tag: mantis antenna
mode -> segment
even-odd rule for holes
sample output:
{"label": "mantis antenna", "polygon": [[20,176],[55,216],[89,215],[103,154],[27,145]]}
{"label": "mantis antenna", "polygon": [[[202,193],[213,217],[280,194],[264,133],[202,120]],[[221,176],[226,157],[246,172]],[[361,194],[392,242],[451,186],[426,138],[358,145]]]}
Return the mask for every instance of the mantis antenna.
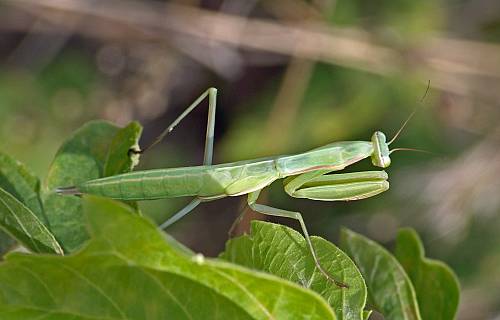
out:
{"label": "mantis antenna", "polygon": [[394,149],[390,150],[389,155],[396,151],[412,151],[424,153],[431,154],[435,154],[429,151],[419,149],[409,148],[396,148]]}
{"label": "mantis antenna", "polygon": [[[404,122],[400,128],[394,136],[387,144],[389,145],[396,140],[408,123],[412,118],[418,109],[417,108],[419,107],[416,107]],[[426,97],[430,88],[430,80],[428,80],[428,82],[426,90],[424,94],[420,100],[420,103],[422,103]]]}

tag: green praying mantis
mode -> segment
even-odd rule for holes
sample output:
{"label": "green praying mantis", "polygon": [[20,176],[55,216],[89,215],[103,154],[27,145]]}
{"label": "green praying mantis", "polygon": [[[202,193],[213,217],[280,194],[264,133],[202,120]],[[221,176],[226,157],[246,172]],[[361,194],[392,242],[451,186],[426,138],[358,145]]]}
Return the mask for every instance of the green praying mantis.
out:
{"label": "green praying mantis", "polygon": [[220,164],[212,165],[217,90],[211,87],[203,93],[148,146],[142,150],[129,150],[134,153],[142,153],[158,143],[208,96],[208,116],[203,165],[199,166],[138,171],[87,181],[75,186],[58,188],[57,193],[74,195],[91,194],[122,200],[146,200],[190,196],[195,197],[192,201],[162,224],[160,228],[166,228],[190,212],[202,202],[215,200],[230,196],[248,195],[247,203],[252,210],[266,215],[292,218],[299,222],[310,252],[317,268],[326,278],[341,288],[348,288],[348,284],[333,278],[321,265],[300,212],[284,210],[257,203],[260,192],[277,179],[284,179],[284,191],[292,197],[324,201],[346,201],[364,199],[377,195],[389,189],[388,174],[383,171],[372,171],[332,174],[332,172],[341,170],[354,163],[369,157],[375,167],[386,168],[391,164],[390,153],[404,148],[389,150],[389,146],[397,137],[413,114],[404,123],[391,141],[387,142],[384,133],[377,131],[373,134],[370,141],[347,141],[335,142],[306,152],[293,155],[286,155]]}

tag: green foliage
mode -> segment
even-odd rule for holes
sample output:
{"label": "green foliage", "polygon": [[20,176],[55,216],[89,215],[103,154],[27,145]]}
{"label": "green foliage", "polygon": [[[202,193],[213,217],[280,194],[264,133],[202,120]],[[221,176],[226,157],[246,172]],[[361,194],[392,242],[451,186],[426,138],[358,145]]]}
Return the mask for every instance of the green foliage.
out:
{"label": "green foliage", "polygon": [[111,141],[104,166],[102,177],[111,176],[131,171],[139,162],[139,154],[128,153],[130,149],[138,151],[139,149],[138,141],[142,132],[142,126],[136,122],[131,122],[129,125],[120,130],[118,130]]}
{"label": "green foliage", "polygon": [[[34,225],[41,223],[47,224],[47,219],[44,214],[42,204],[39,195],[40,184],[39,179],[35,176],[22,164],[6,154],[0,153],[0,188],[14,196],[19,201],[25,205],[30,213],[27,213],[25,217],[32,221],[36,221]],[[10,232],[15,233],[16,226],[7,225],[8,221],[14,218],[9,210],[2,213],[4,217],[2,226]],[[0,232],[0,252],[6,251],[12,244],[11,238]],[[14,228],[13,231],[8,229]],[[36,217],[32,217],[33,213]],[[18,226],[19,223],[14,224]]]}
{"label": "green foliage", "polygon": [[396,243],[395,252],[396,257],[407,273],[411,280],[415,289],[421,315],[423,319],[454,319],[458,306],[460,291],[458,281],[452,271],[442,262],[425,258],[425,252],[417,233],[411,229],[403,229],[398,232]]}
{"label": "green foliage", "polygon": [[[122,129],[102,121],[94,121],[85,125],[64,143],[57,153],[44,186],[41,203],[38,179],[21,164],[7,156],[0,154],[0,226],[33,254],[10,253],[0,267],[0,319],[165,319],[347,319],[367,320],[372,310],[364,310],[368,294],[370,308],[374,307],[388,319],[454,319],[459,297],[459,288],[453,273],[444,264],[425,258],[421,243],[414,231],[404,230],[397,236],[396,257],[374,242],[349,230],[342,231],[341,250],[331,243],[319,237],[311,237],[323,267],[335,278],[348,284],[349,288],[340,288],[328,281],[317,270],[301,234],[285,226],[262,222],[252,223],[252,233],[229,241],[219,259],[208,259],[195,254],[161,231],[151,222],[137,214],[135,204],[88,196],[82,198],[54,194],[55,188],[69,186],[91,179],[131,171],[138,161],[138,157],[127,152],[132,148],[137,149],[142,127],[134,122]],[[70,255],[62,257],[62,248]]]}
{"label": "green foliage", "polygon": [[341,236],[341,246],[353,259],[363,275],[367,284],[370,303],[384,315],[386,319],[390,320],[403,319],[421,319],[414,289],[409,278],[394,256],[381,246],[373,241],[361,235],[343,228]]}
{"label": "green foliage", "polygon": [[63,197],[53,192],[57,187],[66,186],[72,186],[85,181],[102,177],[107,173],[121,173],[130,171],[136,161],[129,159],[128,149],[137,146],[141,131],[140,125],[133,123],[122,129],[103,121],[93,121],[86,124],[64,143],[57,153],[49,171],[45,184],[44,193],[44,206],[48,213],[49,223],[52,230],[66,252],[72,252],[79,248],[88,238],[84,223],[80,198],[74,197]]}
{"label": "green foliage", "polygon": [[52,234],[30,209],[24,205],[8,192],[0,188],[0,223],[1,227],[26,247],[35,252],[42,253],[46,252],[63,254],[62,249]]}
{"label": "green foliage", "polygon": [[441,262],[425,258],[423,246],[416,232],[412,229],[407,228],[399,231],[396,242],[395,257],[382,247],[374,242],[354,232],[347,230],[343,230],[341,244],[346,251],[355,261],[367,282],[370,302],[383,313],[387,319],[439,319],[448,320],[455,319],[460,294],[458,281],[450,268]]}
{"label": "green foliage", "polygon": [[73,197],[61,197],[53,192],[57,187],[74,185],[79,182],[101,177],[130,171],[139,159],[136,155],[129,156],[128,152],[129,148],[137,148],[142,128],[138,123],[133,122],[126,127],[121,129],[109,123],[101,121],[94,121],[85,125],[66,141],[60,149],[52,165],[43,190],[43,206],[40,197],[40,182],[25,166],[6,155],[0,153],[0,188],[6,189],[0,192],[0,207],[2,218],[1,226],[13,237],[26,247],[36,252],[53,252],[62,254],[61,245],[66,251],[71,252],[80,247],[88,237],[84,225],[80,198]]}
{"label": "green foliage", "polygon": [[0,153],[0,187],[14,196],[33,212],[39,220],[47,224],[47,219],[44,213],[41,201],[39,197],[40,187],[39,179],[28,170],[23,164],[4,154]]}
{"label": "green foliage", "polygon": [[318,295],[284,280],[261,273],[253,272],[234,265],[197,256],[188,256],[175,251],[168,245],[160,231],[149,221],[134,214],[130,207],[111,200],[90,197],[85,200],[85,208],[91,240],[83,250],[73,255],[66,257],[11,254],[0,268],[0,297],[0,318],[5,319],[30,319],[49,316],[54,319],[186,319],[336,319],[326,302]]}
{"label": "green foliage", "polygon": [[366,301],[366,288],[363,278],[353,262],[347,255],[331,243],[319,237],[311,237],[312,241],[322,265],[334,278],[348,285],[349,289],[341,288],[334,285],[317,270],[304,238],[299,232],[285,226],[257,221],[252,223],[250,235],[245,235],[228,241],[225,252],[220,257],[224,259],[254,269],[264,271],[294,282],[319,293],[327,300],[339,319],[363,319],[363,311]]}

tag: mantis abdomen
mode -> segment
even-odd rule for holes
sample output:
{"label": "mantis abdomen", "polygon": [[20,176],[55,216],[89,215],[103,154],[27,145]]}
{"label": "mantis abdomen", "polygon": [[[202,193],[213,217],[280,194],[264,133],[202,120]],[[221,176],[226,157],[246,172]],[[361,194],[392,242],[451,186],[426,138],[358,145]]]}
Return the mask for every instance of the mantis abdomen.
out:
{"label": "mantis abdomen", "polygon": [[250,163],[246,161],[242,162],[209,166],[200,166],[139,171],[88,181],[77,186],[78,193],[98,195],[116,199],[129,200],[147,200],[176,197],[191,196],[207,199],[219,198],[227,196],[237,195],[250,192],[268,185],[279,177],[275,167],[273,158],[261,161]]}

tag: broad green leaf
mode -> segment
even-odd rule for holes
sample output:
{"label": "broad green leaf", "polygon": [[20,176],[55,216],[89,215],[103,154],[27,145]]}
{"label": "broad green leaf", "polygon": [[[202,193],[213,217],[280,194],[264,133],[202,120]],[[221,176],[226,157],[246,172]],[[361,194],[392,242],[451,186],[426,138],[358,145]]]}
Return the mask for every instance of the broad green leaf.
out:
{"label": "broad green leaf", "polygon": [[[103,176],[110,176],[132,171],[131,170],[139,163],[139,154],[129,154],[129,150],[139,150],[138,142],[142,132],[142,127],[139,123],[134,121],[129,124],[125,127],[117,132],[112,141],[104,165]],[[123,156],[128,155],[130,156]]]}
{"label": "broad green leaf", "polygon": [[46,224],[47,220],[43,210],[39,195],[40,189],[40,183],[38,178],[28,170],[28,168],[18,161],[5,154],[0,152],[0,187],[15,197],[33,212],[37,216],[39,220]]}
{"label": "broad green leaf", "polygon": [[166,242],[163,235],[152,222],[134,214],[133,210],[125,204],[104,198],[86,197],[85,208],[91,239],[82,251],[66,257],[25,255],[16,253],[8,255],[5,263],[0,265],[0,318],[7,320],[52,319],[100,319],[104,320],[123,319],[133,320],[156,319],[319,319],[336,319],[326,302],[317,294],[292,283],[264,273],[252,272],[239,266],[211,259],[205,259],[200,255],[190,256],[175,250]]}
{"label": "broad green leaf", "polygon": [[282,225],[258,221],[253,221],[251,227],[251,233],[231,240],[226,245],[226,249],[221,258],[258,270],[264,271],[294,282],[319,293],[327,300],[334,311],[338,319],[354,319],[361,320],[367,293],[364,281],[360,273],[350,258],[333,244],[319,237],[311,237],[312,241],[322,265],[334,278],[349,285],[349,288],[340,288],[328,280],[317,270],[304,238],[299,232]]}
{"label": "broad green leaf", "polygon": [[[103,177],[105,172],[124,172],[130,170],[131,166],[128,153],[128,148],[135,146],[141,129],[137,130],[138,125],[134,123],[125,128],[121,129],[110,123],[103,121],[93,121],[86,124],[76,131],[59,149],[51,166],[45,184],[44,204],[45,210],[51,229],[63,247],[66,252],[72,252],[79,248],[88,238],[82,212],[81,199],[74,196],[61,196],[54,193],[55,188],[71,186],[89,180]],[[118,138],[123,138],[123,143],[118,142]]]}
{"label": "broad green leaf", "polygon": [[58,243],[52,234],[38,218],[34,215],[32,211],[12,195],[1,188],[0,189],[0,226],[14,238],[27,248],[35,252],[42,253],[53,253],[64,254]]}
{"label": "broad green leaf", "polygon": [[449,320],[454,319],[456,314],[459,300],[460,291],[458,281],[452,270],[446,265],[439,261],[425,258],[425,251],[418,235],[413,229],[401,229],[398,233],[396,242],[395,253],[396,257],[407,273],[411,280],[415,289],[421,315],[423,319],[436,319]]}
{"label": "broad green leaf", "polygon": [[369,239],[361,235],[347,229],[343,229],[341,233],[341,246],[345,251],[354,261],[360,270],[366,282],[369,296],[369,300],[379,312],[381,312],[386,320],[414,320],[421,319],[414,289],[410,280],[403,268],[398,262],[395,257],[380,245]]}

